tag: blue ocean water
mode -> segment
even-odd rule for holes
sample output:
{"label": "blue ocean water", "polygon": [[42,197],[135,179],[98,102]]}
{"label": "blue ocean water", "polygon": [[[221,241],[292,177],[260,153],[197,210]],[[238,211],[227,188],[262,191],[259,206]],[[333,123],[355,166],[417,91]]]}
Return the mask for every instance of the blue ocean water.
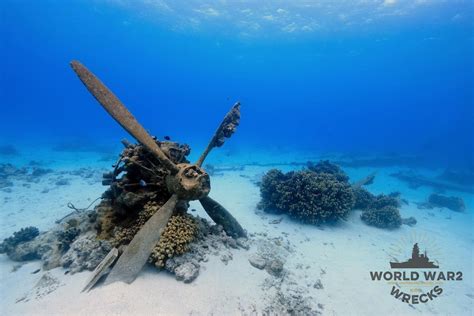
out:
{"label": "blue ocean water", "polygon": [[[65,314],[153,314],[174,315],[207,314],[219,315],[290,314],[359,315],[407,315],[411,314],[472,315],[473,303],[472,287],[474,179],[474,0],[1,0],[0,13],[0,242],[0,315]],[[223,238],[202,241],[202,248],[212,252],[194,252],[189,262],[200,277],[190,285],[175,281],[172,273],[160,273],[150,264],[131,285],[110,287],[99,284],[93,293],[78,295],[90,272],[73,275],[76,263],[93,269],[101,255],[93,242],[111,241],[133,231],[175,188],[164,191],[162,178],[156,184],[154,162],[128,164],[127,158],[116,161],[123,149],[120,139],[132,140],[88,92],[69,65],[75,59],[87,66],[114,92],[152,135],[191,145],[189,160],[195,162],[232,104],[241,101],[241,125],[223,147],[212,150],[203,167],[211,176],[211,197],[228,210],[247,232],[249,239],[242,244],[230,240],[216,225],[210,227]],[[354,206],[344,219],[310,226],[289,210],[260,209],[264,201],[263,176],[275,167],[284,172],[299,170],[326,158],[342,166],[353,188],[344,195],[330,187],[326,195],[313,190],[322,180],[312,180],[308,190],[296,180],[274,196],[293,197],[298,210],[312,204],[315,214],[340,212],[342,201],[354,192],[365,198],[357,183],[372,176],[368,189],[375,199],[395,201],[399,206]],[[396,302],[392,284],[380,284],[369,279],[371,271],[386,271],[393,261],[413,260],[413,242],[446,273],[464,273],[464,279],[439,283],[446,292],[426,304]],[[12,256],[3,245],[11,242],[9,237],[32,225],[47,239],[14,245],[24,257]],[[199,201],[190,201],[189,214],[217,224]],[[418,297],[420,283],[408,284],[404,291]],[[375,208],[382,213],[380,220],[369,219]],[[426,292],[437,283],[429,282],[421,289]],[[26,257],[27,247],[38,248]],[[104,227],[114,232],[104,238]],[[152,173],[135,172],[137,166]]]}
{"label": "blue ocean water", "polygon": [[188,143],[199,152],[233,102],[242,101],[242,122],[237,134],[226,146],[237,151],[266,150],[287,150],[381,155],[385,154],[418,155],[428,164],[444,167],[473,167],[473,85],[473,1],[406,1],[402,0],[346,1],[16,1],[3,0],[0,5],[1,16],[0,23],[1,103],[0,145],[43,144],[47,145],[88,142],[103,144],[118,143],[126,134],[103,110],[89,94],[68,66],[71,60],[80,60],[115,92],[150,132],[160,138],[168,134],[174,140]]}

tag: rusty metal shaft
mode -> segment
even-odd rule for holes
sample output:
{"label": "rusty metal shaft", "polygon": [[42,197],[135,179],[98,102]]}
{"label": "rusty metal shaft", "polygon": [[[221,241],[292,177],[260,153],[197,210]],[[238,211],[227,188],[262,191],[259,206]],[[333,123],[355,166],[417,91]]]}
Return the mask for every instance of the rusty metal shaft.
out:
{"label": "rusty metal shaft", "polygon": [[156,142],[114,94],[90,71],[78,61],[72,61],[71,66],[72,68],[89,91],[109,114],[131,135],[147,148],[151,152],[152,152],[163,165],[167,169],[173,174],[177,173],[179,169],[164,153],[160,148]]}

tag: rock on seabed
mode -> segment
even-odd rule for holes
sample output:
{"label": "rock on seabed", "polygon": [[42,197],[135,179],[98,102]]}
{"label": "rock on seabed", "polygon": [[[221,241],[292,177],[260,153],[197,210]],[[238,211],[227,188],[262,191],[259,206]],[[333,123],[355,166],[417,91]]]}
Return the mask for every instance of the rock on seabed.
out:
{"label": "rock on seabed", "polygon": [[174,270],[176,277],[177,280],[182,281],[185,283],[190,283],[196,279],[199,274],[199,267],[194,264],[191,262],[187,262],[185,263],[180,265]]}
{"label": "rock on seabed", "polygon": [[248,260],[249,260],[250,264],[256,268],[261,270],[265,268],[266,264],[266,260],[260,256],[256,254],[254,254],[250,256]]}

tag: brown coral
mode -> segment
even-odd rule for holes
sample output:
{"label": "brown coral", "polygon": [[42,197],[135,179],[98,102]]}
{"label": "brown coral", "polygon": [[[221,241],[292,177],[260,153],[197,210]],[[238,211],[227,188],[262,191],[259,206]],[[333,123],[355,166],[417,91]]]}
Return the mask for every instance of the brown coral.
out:
{"label": "brown coral", "polygon": [[159,242],[154,249],[149,259],[158,267],[164,267],[166,260],[173,257],[173,256],[180,255],[188,251],[189,244],[196,238],[198,231],[198,225],[194,217],[188,214],[180,214],[172,216],[162,234]]}
{"label": "brown coral", "polygon": [[117,247],[123,244],[128,244],[133,238],[138,231],[151,216],[162,206],[156,202],[150,201],[138,212],[138,216],[134,220],[130,219],[126,222],[121,225],[116,226],[113,233],[113,237],[111,241],[114,246]]}
{"label": "brown coral", "polygon": [[354,197],[350,185],[346,182],[338,180],[334,175],[327,173],[317,173],[310,171],[293,171],[285,174],[278,170],[274,169],[269,171],[262,179],[260,187],[262,200],[258,206],[266,211],[288,212],[291,216],[306,222],[315,224],[331,222],[346,218],[354,203]]}

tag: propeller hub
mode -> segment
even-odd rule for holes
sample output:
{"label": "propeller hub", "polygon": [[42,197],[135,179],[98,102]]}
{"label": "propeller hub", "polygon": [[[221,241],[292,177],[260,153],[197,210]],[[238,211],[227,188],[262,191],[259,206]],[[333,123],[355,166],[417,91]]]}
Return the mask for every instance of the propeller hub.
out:
{"label": "propeller hub", "polygon": [[182,200],[197,200],[206,197],[210,191],[210,177],[203,169],[198,166],[193,164],[182,163],[177,165],[178,172],[167,177],[166,180],[167,187],[170,192],[177,195]]}

